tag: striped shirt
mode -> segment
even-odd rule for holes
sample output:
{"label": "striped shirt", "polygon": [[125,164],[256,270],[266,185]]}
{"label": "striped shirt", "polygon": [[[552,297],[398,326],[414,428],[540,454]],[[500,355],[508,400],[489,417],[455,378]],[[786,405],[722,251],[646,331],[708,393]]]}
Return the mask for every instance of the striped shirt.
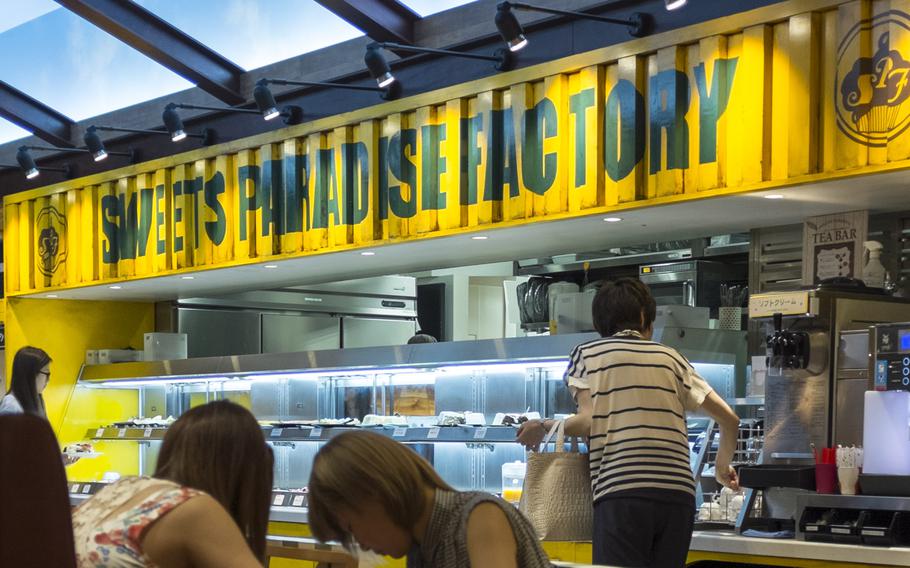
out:
{"label": "striped shirt", "polygon": [[637,333],[623,332],[614,336],[579,345],[572,352],[565,379],[570,387],[591,390],[593,413],[590,440],[590,465],[594,502],[621,491],[637,492],[658,490],[695,495],[691,466],[685,412],[699,408],[712,389],[685,358],[675,350],[662,344],[642,339]]}

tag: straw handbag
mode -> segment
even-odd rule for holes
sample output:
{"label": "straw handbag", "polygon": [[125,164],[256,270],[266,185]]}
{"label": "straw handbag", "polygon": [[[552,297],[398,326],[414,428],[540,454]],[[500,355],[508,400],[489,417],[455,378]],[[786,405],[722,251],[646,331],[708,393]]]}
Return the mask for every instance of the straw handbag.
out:
{"label": "straw handbag", "polygon": [[[541,540],[550,541],[588,541],[592,540],[593,508],[588,454],[579,453],[577,438],[573,438],[571,451],[565,452],[564,421],[558,421],[552,428],[542,443],[540,452],[529,452],[527,456],[527,469],[519,508],[528,518]],[[553,452],[546,452],[549,442],[556,433],[555,448]]]}

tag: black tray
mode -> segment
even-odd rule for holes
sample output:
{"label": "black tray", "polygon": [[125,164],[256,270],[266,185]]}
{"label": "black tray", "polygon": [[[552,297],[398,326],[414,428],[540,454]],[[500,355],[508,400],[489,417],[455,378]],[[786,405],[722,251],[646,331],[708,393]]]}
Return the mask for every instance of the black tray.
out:
{"label": "black tray", "polygon": [[738,471],[740,485],[747,488],[762,489],[772,487],[782,487],[803,489],[815,491],[815,465],[786,465],[768,464],[766,465],[752,465],[740,467]]}
{"label": "black tray", "polygon": [[896,496],[905,497],[910,496],[910,476],[898,475],[868,474],[864,473],[859,475],[860,486],[864,495],[887,496]]}

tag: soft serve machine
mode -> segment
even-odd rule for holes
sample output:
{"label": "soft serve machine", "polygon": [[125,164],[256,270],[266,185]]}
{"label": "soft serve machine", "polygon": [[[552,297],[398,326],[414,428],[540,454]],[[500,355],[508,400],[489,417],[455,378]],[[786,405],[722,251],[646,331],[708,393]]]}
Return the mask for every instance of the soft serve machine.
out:
{"label": "soft serve machine", "polygon": [[[870,329],[877,330],[896,321],[910,321],[910,300],[888,296],[878,290],[859,287],[822,287],[810,290],[752,295],[750,299],[750,319],[760,323],[767,350],[767,371],[765,387],[765,436],[760,465],[741,469],[741,483],[747,488],[746,503],[737,522],[738,530],[794,530],[801,539],[863,542],[860,516],[865,510],[868,521],[873,505],[865,501],[857,506],[856,497],[815,494],[813,448],[863,445],[864,402],[868,409],[867,391],[873,389]],[[907,355],[891,362],[898,376],[910,376],[910,324],[904,324],[907,329]],[[895,507],[895,501],[874,503],[874,507]],[[904,419],[904,442],[907,447],[907,423]],[[910,409],[910,393],[902,393],[907,399],[906,409]],[[910,380],[898,383],[910,390]],[[910,474],[910,450],[908,446],[908,470]],[[873,534],[868,543],[877,543]]]}

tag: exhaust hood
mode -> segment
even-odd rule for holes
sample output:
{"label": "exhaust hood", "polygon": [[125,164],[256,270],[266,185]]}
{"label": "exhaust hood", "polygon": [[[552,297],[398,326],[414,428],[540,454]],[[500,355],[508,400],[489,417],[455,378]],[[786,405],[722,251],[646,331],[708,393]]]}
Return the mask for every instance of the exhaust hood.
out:
{"label": "exhaust hood", "polygon": [[725,235],[719,238],[702,238],[672,241],[583,253],[575,253],[520,260],[516,262],[516,275],[543,275],[582,271],[586,269],[591,270],[668,262],[697,258],[707,258],[733,254],[747,254],[749,249],[749,242],[732,242],[737,235]]}

